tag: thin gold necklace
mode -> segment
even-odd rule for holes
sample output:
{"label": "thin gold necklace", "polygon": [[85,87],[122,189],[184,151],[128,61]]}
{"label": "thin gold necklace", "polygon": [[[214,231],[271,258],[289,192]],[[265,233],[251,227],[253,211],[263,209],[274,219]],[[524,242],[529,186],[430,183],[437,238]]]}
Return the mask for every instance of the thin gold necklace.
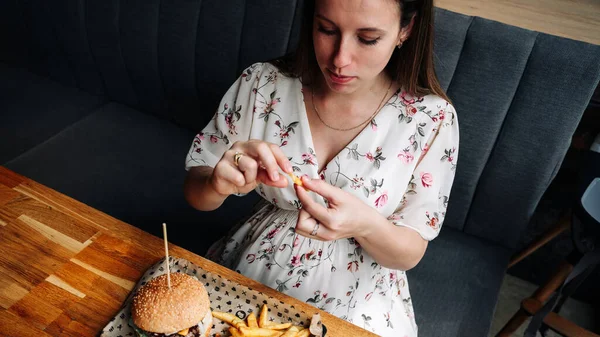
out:
{"label": "thin gold necklace", "polygon": [[316,107],[315,102],[314,89],[311,85],[312,101],[312,105],[320,121],[327,127],[334,130],[339,131],[349,131],[357,128],[371,121],[379,111],[388,94],[393,82],[394,81],[390,81],[390,85],[389,85],[387,90],[377,108],[374,112],[368,119],[353,127],[349,128],[337,128],[330,125],[325,122],[321,117]]}

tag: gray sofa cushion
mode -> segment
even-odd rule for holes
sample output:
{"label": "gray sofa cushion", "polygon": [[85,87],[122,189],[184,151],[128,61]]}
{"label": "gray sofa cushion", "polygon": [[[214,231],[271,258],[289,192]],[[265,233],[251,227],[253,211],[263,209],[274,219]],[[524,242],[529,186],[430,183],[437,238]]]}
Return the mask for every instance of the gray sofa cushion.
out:
{"label": "gray sofa cushion", "polygon": [[447,227],[442,229],[440,236],[430,244],[422,261],[413,269],[407,272],[417,323],[419,327],[419,336],[434,337],[458,336],[463,337],[484,337],[488,336],[496,302],[510,254],[508,249]]}
{"label": "gray sofa cushion", "polygon": [[256,200],[256,195],[245,198],[230,197],[222,208],[208,213],[196,211],[187,204],[183,197],[184,166],[185,156],[194,136],[192,132],[182,129],[151,116],[116,103],[111,103],[100,108],[84,119],[74,124],[43,144],[6,164],[7,167],[122,220],[158,236],[162,236],[162,222],[166,221],[169,226],[169,239],[174,243],[185,247],[199,254],[204,254],[209,245],[226,232],[241,215],[245,214]]}
{"label": "gray sofa cushion", "polygon": [[89,114],[104,103],[104,99],[87,93],[78,89],[66,87],[50,80],[33,74],[23,69],[0,63],[0,132],[2,139],[0,143],[0,165],[43,142],[74,122],[79,120]]}

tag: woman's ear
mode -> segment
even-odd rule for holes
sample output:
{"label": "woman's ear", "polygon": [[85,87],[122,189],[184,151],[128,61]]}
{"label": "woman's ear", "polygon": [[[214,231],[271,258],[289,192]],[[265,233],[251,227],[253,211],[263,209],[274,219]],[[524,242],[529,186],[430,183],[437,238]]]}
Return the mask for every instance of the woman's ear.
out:
{"label": "woman's ear", "polygon": [[398,45],[400,45],[409,38],[410,35],[412,31],[414,24],[416,15],[413,15],[410,20],[409,24],[401,28],[400,33],[399,31]]}

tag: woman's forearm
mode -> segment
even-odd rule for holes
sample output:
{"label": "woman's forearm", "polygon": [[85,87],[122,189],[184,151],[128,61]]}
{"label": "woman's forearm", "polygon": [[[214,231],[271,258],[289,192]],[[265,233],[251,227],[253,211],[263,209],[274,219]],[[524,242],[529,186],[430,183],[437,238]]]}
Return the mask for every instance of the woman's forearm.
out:
{"label": "woman's forearm", "polygon": [[387,268],[399,270],[408,270],[416,266],[423,256],[427,247],[428,241],[424,240],[417,232],[407,227],[395,225],[374,210],[369,217],[369,228],[364,235],[355,238],[364,250],[379,264]]}
{"label": "woman's forearm", "polygon": [[206,166],[202,166],[200,167],[194,167],[189,170],[184,183],[184,194],[187,201],[192,207],[202,211],[209,211],[214,210],[221,206],[224,201],[228,196],[217,193],[208,181],[212,173],[213,168]]}

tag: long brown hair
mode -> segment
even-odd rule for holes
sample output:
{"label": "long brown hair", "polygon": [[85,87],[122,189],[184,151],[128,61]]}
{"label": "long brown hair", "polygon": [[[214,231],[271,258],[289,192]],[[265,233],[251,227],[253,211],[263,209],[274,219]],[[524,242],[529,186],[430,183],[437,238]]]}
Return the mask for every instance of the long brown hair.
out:
{"label": "long brown hair", "polygon": [[[450,101],[440,84],[435,73],[433,58],[433,27],[434,23],[433,0],[395,0],[400,7],[401,18],[400,23],[401,28],[407,27],[414,17],[414,22],[410,36],[404,42],[401,48],[395,49],[386,67],[388,73],[407,93],[417,96],[423,96],[429,94],[434,94]],[[315,6],[315,0],[305,0],[299,42],[295,52],[272,61],[283,73],[291,76],[303,78],[313,78],[320,72],[316,59],[312,38],[312,31]]]}

